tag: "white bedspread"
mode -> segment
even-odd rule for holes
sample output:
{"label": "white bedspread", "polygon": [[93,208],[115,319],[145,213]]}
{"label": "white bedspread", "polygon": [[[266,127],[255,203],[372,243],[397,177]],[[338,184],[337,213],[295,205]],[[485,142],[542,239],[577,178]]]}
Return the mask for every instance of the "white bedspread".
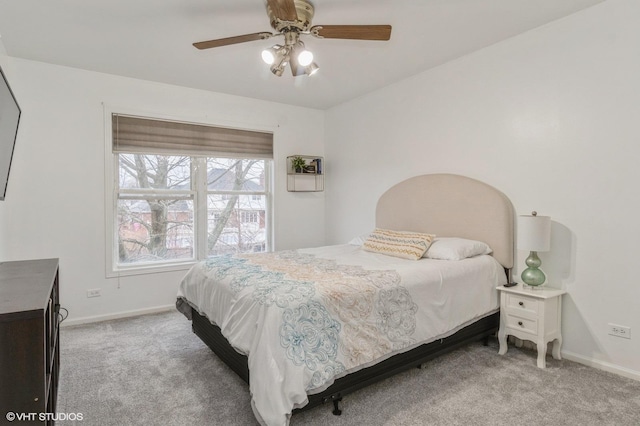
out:
{"label": "white bedspread", "polygon": [[412,261],[364,251],[358,246],[340,245],[303,250],[216,257],[195,265],[183,279],[178,295],[220,327],[223,334],[238,351],[248,355],[252,404],[257,420],[266,425],[287,425],[292,409],[306,405],[308,394],[320,392],[332,384],[335,379],[417,346],[446,336],[475,320],[497,310],[498,302],[496,287],[506,282],[504,269],[493,257],[485,255],[460,261],[424,260]]}

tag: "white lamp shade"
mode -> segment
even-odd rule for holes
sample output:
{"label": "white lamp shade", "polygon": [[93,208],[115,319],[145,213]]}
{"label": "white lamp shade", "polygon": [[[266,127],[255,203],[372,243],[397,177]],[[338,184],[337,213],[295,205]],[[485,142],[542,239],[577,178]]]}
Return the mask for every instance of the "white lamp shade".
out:
{"label": "white lamp shade", "polygon": [[518,248],[523,250],[540,252],[549,251],[550,247],[551,222],[551,218],[548,216],[523,215],[518,217],[517,244]]}

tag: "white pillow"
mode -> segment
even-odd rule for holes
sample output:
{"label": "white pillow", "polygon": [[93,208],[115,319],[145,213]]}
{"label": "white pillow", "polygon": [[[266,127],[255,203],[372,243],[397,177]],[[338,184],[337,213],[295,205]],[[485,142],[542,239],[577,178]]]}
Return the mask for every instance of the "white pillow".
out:
{"label": "white pillow", "polygon": [[362,246],[366,240],[371,234],[372,233],[368,233],[360,236],[357,236],[350,240],[348,244],[353,245]]}
{"label": "white pillow", "polygon": [[458,238],[449,238],[439,237],[434,240],[422,257],[433,259],[448,260],[461,260],[467,258],[485,254],[489,254],[493,251],[488,245],[480,241]]}

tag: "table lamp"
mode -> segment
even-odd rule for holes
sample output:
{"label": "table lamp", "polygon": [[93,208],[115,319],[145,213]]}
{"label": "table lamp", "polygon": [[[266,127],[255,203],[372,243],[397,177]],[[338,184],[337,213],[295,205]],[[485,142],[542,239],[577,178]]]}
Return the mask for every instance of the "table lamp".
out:
{"label": "table lamp", "polygon": [[539,269],[542,263],[536,252],[550,251],[550,235],[551,221],[549,216],[538,216],[536,211],[533,211],[531,215],[523,215],[519,216],[518,225],[518,248],[522,250],[529,250],[530,254],[525,261],[527,267],[521,274],[522,281],[527,285],[534,287],[544,284],[546,277],[542,270]]}

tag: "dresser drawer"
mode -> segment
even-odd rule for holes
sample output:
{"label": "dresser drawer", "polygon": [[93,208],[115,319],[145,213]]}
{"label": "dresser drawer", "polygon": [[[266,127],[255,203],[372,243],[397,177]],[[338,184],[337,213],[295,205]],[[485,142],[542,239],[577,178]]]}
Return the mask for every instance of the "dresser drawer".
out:
{"label": "dresser drawer", "polygon": [[533,319],[524,318],[510,314],[506,314],[506,324],[510,329],[515,330],[519,330],[536,335],[538,331],[537,320]]}
{"label": "dresser drawer", "polygon": [[520,314],[529,314],[528,316],[536,317],[538,313],[538,301],[534,298],[516,294],[506,294],[506,307],[508,311],[513,313]]}

